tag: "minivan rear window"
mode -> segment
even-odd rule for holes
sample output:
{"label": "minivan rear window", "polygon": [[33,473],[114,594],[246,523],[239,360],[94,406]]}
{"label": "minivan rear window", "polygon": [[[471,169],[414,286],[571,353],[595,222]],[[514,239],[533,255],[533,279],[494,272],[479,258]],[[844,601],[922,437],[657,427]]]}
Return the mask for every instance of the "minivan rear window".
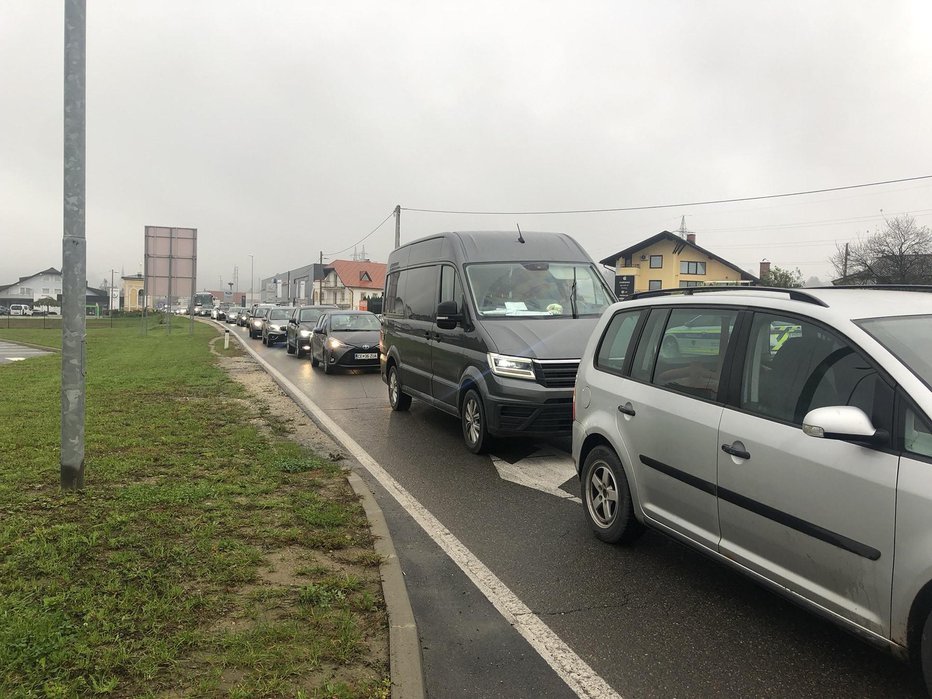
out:
{"label": "minivan rear window", "polygon": [[613,302],[594,268],[586,263],[522,262],[473,263],[465,268],[475,306],[480,316],[489,318],[494,317],[517,316],[538,317],[599,315]]}

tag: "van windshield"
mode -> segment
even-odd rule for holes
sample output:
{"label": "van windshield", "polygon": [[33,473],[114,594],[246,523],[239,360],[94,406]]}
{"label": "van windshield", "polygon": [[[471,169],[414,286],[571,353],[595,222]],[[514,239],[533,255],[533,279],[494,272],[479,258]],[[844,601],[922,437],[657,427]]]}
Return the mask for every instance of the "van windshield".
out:
{"label": "van windshield", "polygon": [[475,305],[480,316],[487,317],[505,316],[570,317],[598,315],[613,302],[594,268],[587,263],[521,262],[472,263],[465,268]]}

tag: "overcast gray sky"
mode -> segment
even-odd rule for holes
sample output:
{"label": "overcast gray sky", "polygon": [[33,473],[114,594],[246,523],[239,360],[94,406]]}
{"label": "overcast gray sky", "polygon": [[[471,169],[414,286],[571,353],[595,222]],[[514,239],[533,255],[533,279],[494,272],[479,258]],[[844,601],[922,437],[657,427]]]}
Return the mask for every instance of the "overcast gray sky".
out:
{"label": "overcast gray sky", "polygon": [[[467,211],[541,211],[630,207],[746,197],[932,175],[932,2],[789,1],[779,2],[407,1],[87,0],[87,261],[89,282],[96,286],[114,270],[133,274],[142,268],[144,225],[197,227],[199,288],[225,288],[238,265],[240,290],[248,290],[252,254],[257,278],[315,261],[321,252],[342,259],[396,206]],[[511,229],[565,231],[575,236],[596,260],[686,220],[698,243],[755,274],[761,259],[829,280],[834,246],[875,231],[887,217],[909,211],[921,225],[932,225],[932,179],[909,183],[766,201],[599,214],[475,216],[402,212],[402,242],[443,230]],[[51,0],[1,0],[0,22],[0,285],[61,263],[63,3]],[[394,225],[390,220],[363,243],[370,259],[384,261],[393,245]]]}

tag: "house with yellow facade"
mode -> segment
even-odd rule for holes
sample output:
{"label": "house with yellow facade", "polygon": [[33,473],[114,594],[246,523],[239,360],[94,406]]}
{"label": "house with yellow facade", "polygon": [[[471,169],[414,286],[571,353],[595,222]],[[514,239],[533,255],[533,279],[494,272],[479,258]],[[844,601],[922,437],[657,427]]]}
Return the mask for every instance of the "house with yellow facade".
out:
{"label": "house with yellow facade", "polygon": [[717,284],[738,285],[756,285],[760,283],[760,279],[713,253],[697,245],[695,233],[688,233],[685,238],[666,230],[599,261],[615,269],[615,292],[619,299],[636,292],[674,288],[684,288]]}

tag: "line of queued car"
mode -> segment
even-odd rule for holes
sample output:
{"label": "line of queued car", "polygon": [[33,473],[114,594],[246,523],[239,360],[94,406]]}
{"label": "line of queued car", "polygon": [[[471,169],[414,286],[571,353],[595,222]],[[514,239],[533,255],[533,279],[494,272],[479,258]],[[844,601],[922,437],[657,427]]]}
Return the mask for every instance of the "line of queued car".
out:
{"label": "line of queued car", "polygon": [[283,306],[272,304],[256,304],[250,308],[232,307],[225,310],[224,316],[214,318],[246,328],[251,339],[260,339],[268,348],[283,343],[288,354],[299,359],[309,357],[313,367],[322,369],[325,374],[338,369],[379,369],[379,334],[381,326],[379,316],[367,311],[341,309],[334,305]]}

